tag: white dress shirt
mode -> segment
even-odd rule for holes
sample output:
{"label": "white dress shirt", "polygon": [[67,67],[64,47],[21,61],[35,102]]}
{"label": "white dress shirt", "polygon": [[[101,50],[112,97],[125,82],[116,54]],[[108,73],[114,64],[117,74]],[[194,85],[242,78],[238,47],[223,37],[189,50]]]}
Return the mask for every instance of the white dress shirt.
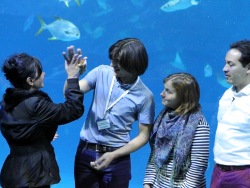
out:
{"label": "white dress shirt", "polygon": [[224,165],[250,165],[250,84],[237,93],[236,92],[233,87],[227,89],[219,102],[219,107],[217,119],[218,119],[218,124],[216,132],[214,148],[214,159],[216,163]]}

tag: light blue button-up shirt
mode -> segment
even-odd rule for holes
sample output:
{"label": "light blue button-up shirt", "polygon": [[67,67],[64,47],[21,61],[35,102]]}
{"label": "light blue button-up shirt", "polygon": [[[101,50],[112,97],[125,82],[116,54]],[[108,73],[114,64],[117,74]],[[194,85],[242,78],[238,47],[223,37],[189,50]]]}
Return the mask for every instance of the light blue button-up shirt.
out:
{"label": "light blue button-up shirt", "polygon": [[[91,89],[94,90],[94,94],[92,103],[90,108],[85,122],[80,133],[81,139],[93,143],[98,143],[109,146],[116,147],[120,147],[124,145],[130,141],[130,132],[132,129],[132,124],[137,121],[142,124],[152,124],[154,120],[155,109],[155,105],[153,95],[151,91],[147,88],[140,78],[138,78],[136,85],[122,98],[110,109],[107,112],[105,119],[108,119],[110,123],[110,128],[98,130],[97,121],[104,119],[104,114],[107,101],[109,106],[127,90],[134,84],[128,85],[121,85],[115,78],[114,83],[112,89],[111,86],[112,80],[114,76],[113,68],[105,65],[101,65],[88,73],[83,79],[86,80]],[[111,94],[109,102],[109,92],[111,88]]]}

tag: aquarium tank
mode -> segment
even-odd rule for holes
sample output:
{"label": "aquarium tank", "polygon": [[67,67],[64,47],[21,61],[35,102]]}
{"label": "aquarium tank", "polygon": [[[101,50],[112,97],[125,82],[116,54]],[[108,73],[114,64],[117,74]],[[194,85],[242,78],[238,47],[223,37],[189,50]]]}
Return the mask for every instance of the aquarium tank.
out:
{"label": "aquarium tank", "polygon": [[[213,155],[214,138],[217,125],[217,116],[218,102],[224,91],[231,86],[226,81],[222,69],[225,64],[225,55],[231,43],[240,40],[250,38],[250,13],[249,8],[250,4],[249,0],[191,0],[181,0],[177,1],[169,0],[125,0],[121,1],[113,0],[19,0],[14,1],[6,0],[0,0],[0,25],[1,47],[0,60],[1,66],[6,57],[15,53],[25,52],[40,59],[42,63],[45,74],[44,88],[42,90],[48,93],[54,102],[59,103],[64,101],[63,88],[64,82],[67,77],[64,67],[64,60],[62,53],[68,46],[73,45],[77,48],[81,48],[83,55],[88,57],[87,71],[81,78],[93,68],[102,64],[111,65],[108,56],[108,49],[110,45],[123,38],[132,37],[140,39],[145,45],[149,58],[149,65],[145,74],[140,77],[153,93],[156,103],[155,114],[159,113],[163,107],[160,94],[163,89],[163,79],[170,74],[178,72],[187,72],[193,75],[200,84],[201,94],[200,102],[205,116],[210,126],[210,150],[208,166],[206,173],[207,187],[210,186],[211,175],[214,166]],[[92,93],[87,93],[84,98],[85,112],[81,118],[75,121],[59,127],[58,131],[59,137],[53,143],[60,170],[61,179],[60,183],[52,186],[54,188],[74,188],[74,158],[79,139],[79,135],[87,114],[92,98]],[[150,151],[149,144],[131,154],[132,162],[132,177],[129,188],[137,188],[142,187],[145,170]],[[9,147],[0,133],[0,168],[9,152]],[[9,85],[1,71],[0,74],[0,91],[1,97]],[[138,122],[135,122],[131,134],[132,139],[138,132]],[[75,33],[72,35],[65,35],[65,31]]]}

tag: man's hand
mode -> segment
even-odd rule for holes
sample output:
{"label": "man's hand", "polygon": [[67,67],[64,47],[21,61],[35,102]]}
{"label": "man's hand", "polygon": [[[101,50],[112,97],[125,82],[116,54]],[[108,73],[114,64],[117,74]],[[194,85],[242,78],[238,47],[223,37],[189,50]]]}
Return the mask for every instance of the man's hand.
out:
{"label": "man's hand", "polygon": [[93,162],[90,162],[90,165],[97,170],[101,170],[108,167],[108,165],[112,162],[114,158],[112,154],[112,152],[106,152],[108,153],[104,153],[100,158]]}
{"label": "man's hand", "polygon": [[[66,53],[67,52],[64,52],[62,53],[65,60],[66,62],[67,60],[67,64],[70,64],[75,54],[75,50],[73,45],[72,45],[68,47],[67,46],[68,57]],[[77,50],[77,54],[80,55],[82,55],[81,49],[79,47]]]}
{"label": "man's hand", "polygon": [[77,78],[86,71],[87,63],[87,57],[82,58],[82,53],[80,48],[77,49],[77,53],[75,53],[75,51],[74,46],[69,46],[68,48],[67,46],[68,57],[66,52],[63,52],[62,54],[65,60],[65,68],[67,72],[68,76],[68,78]]}

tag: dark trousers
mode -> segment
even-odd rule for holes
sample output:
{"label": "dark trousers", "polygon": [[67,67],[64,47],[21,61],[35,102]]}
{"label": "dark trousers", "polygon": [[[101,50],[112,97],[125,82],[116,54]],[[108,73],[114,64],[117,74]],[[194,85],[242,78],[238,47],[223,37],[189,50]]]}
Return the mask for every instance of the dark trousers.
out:
{"label": "dark trousers", "polygon": [[119,158],[112,161],[108,167],[102,170],[98,171],[94,169],[90,166],[90,162],[94,161],[102,155],[102,153],[97,152],[93,150],[86,150],[83,146],[79,145],[76,152],[75,161],[74,171],[75,181],[75,188],[129,188],[129,181],[131,178],[131,167],[130,154]]}
{"label": "dark trousers", "polygon": [[249,168],[242,170],[223,171],[216,165],[215,166],[213,171],[212,178],[210,188],[250,188],[250,168]]}

